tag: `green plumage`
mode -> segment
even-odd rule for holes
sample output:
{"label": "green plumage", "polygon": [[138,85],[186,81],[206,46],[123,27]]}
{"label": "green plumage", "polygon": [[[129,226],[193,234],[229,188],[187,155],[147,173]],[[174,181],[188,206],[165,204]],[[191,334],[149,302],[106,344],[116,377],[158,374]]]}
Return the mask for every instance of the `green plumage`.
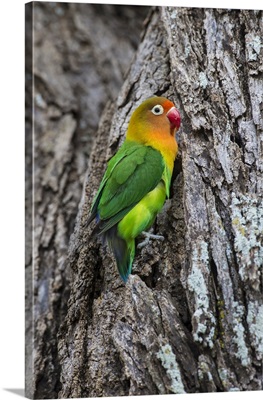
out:
{"label": "green plumage", "polygon": [[92,205],[91,214],[88,223],[96,217],[98,222],[96,231],[106,239],[115,256],[118,269],[123,280],[126,281],[130,273],[135,252],[135,237],[150,227],[154,220],[158,211],[162,208],[170,183],[170,178],[161,153],[151,147],[126,140],[117,153],[109,162],[97,194]]}

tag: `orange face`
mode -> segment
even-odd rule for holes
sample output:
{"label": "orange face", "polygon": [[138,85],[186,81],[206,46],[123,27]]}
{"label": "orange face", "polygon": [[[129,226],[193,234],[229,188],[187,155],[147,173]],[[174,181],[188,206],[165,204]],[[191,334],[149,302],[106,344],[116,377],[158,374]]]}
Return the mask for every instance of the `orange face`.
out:
{"label": "orange face", "polygon": [[127,139],[136,138],[137,142],[145,141],[145,135],[153,136],[162,134],[164,139],[167,134],[174,136],[174,133],[180,128],[180,116],[179,112],[171,101],[163,97],[153,97],[143,102],[132,114],[127,134]]}

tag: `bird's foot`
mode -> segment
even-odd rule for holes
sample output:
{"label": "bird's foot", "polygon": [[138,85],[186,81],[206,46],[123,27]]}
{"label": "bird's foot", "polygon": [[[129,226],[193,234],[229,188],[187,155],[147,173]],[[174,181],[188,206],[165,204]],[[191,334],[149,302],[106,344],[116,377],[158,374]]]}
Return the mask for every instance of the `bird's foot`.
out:
{"label": "bird's foot", "polygon": [[136,246],[138,247],[136,248],[142,248],[149,244],[150,240],[152,239],[164,241],[164,237],[162,235],[158,235],[152,234],[148,232],[143,231],[141,234],[142,235],[146,238]]}

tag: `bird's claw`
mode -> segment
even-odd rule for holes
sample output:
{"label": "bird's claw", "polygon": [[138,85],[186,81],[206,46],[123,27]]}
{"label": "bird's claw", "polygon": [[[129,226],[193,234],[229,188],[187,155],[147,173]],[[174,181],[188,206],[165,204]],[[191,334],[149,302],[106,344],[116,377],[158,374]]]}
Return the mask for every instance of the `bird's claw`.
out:
{"label": "bird's claw", "polygon": [[136,246],[138,247],[136,248],[142,248],[149,244],[150,240],[152,239],[159,240],[163,241],[164,240],[164,236],[160,235],[151,234],[151,233],[143,231],[141,234],[142,235],[146,238]]}

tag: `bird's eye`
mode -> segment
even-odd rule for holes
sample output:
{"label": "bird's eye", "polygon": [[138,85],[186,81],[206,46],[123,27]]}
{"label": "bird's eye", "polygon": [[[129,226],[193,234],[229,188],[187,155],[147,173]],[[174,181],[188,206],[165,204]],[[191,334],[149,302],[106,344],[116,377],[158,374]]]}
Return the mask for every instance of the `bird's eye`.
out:
{"label": "bird's eye", "polygon": [[160,105],[156,105],[152,108],[151,112],[155,115],[159,115],[163,114],[164,110],[162,106]]}

